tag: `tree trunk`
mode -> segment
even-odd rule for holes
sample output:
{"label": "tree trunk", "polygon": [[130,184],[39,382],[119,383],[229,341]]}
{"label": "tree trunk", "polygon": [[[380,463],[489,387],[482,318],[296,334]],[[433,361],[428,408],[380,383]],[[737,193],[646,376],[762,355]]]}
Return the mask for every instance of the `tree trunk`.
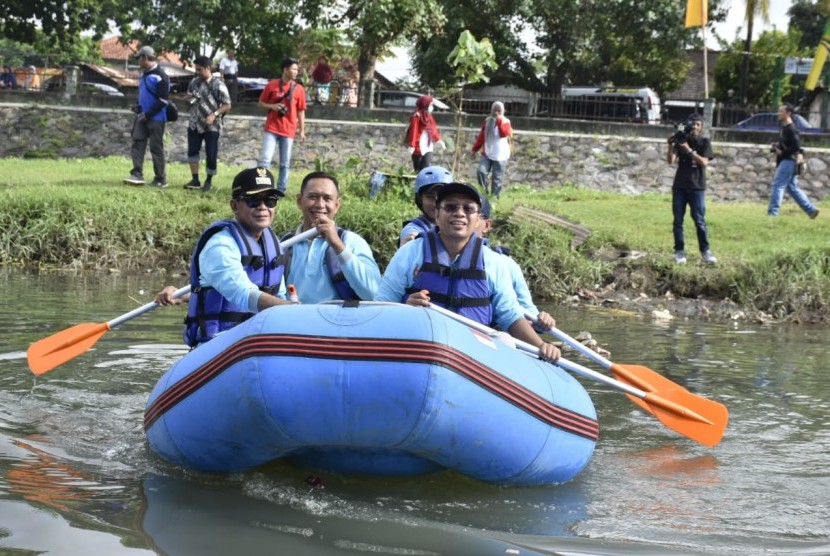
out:
{"label": "tree trunk", "polygon": [[362,108],[373,108],[374,86],[374,79],[375,67],[377,59],[377,55],[372,53],[361,50],[358,59],[358,69],[360,73],[359,92],[359,106]]}
{"label": "tree trunk", "polygon": [[749,64],[749,54],[751,50],[753,26],[753,18],[750,18],[747,23],[748,24],[747,33],[747,37],[744,44],[744,50],[742,60],[740,86],[740,96],[742,104],[746,107],[748,94],[747,88]]}

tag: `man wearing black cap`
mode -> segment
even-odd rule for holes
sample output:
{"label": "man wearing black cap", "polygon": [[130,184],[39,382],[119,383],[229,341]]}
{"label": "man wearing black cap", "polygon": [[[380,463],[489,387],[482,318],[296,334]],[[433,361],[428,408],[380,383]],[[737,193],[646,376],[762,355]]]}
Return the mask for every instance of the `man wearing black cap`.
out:
{"label": "man wearing black cap", "polygon": [[[201,234],[191,258],[191,292],[184,334],[185,343],[192,346],[208,341],[218,333],[227,330],[268,307],[290,303],[277,295],[285,295],[283,275],[284,266],[278,238],[271,229],[276,205],[282,196],[277,190],[272,173],[260,167],[241,171],[233,181],[230,205],[234,215],[233,219],[214,222]],[[180,300],[172,298],[174,286],[168,286],[156,296],[156,302],[162,305],[178,304]]]}
{"label": "man wearing black cap", "polygon": [[131,154],[133,163],[133,167],[128,177],[124,179],[124,183],[142,186],[145,182],[143,175],[144,158],[148,142],[153,164],[155,176],[150,186],[163,188],[167,186],[163,139],[167,117],[167,106],[170,102],[169,98],[170,80],[157,62],[154,49],[149,46],[142,46],[135,56],[138,60],[142,71],[139,81],[139,91],[138,102],[135,108],[137,114],[133,125]]}
{"label": "man wearing black cap", "polygon": [[403,245],[392,258],[382,278],[375,301],[402,302],[416,306],[428,306],[433,303],[488,326],[493,323],[513,336],[539,348],[541,358],[552,361],[559,358],[560,352],[554,345],[541,339],[524,317],[524,311],[519,304],[504,257],[486,247],[475,232],[481,217],[482,197],[476,189],[463,183],[454,182],[442,186],[437,195],[437,228]]}

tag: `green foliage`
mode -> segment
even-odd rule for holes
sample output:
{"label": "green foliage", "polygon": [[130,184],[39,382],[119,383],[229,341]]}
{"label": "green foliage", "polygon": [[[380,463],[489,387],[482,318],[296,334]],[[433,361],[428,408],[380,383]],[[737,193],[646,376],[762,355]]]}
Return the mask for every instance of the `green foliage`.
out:
{"label": "green foliage", "polygon": [[117,12],[119,2],[112,0],[3,0],[0,4],[0,36],[25,43],[34,44],[40,31],[58,49],[71,48],[74,42],[78,41],[83,33],[93,31],[95,38],[99,38],[108,28],[108,18]]}
{"label": "green foliage", "polygon": [[[202,53],[213,59],[219,49],[235,48],[239,60],[244,64],[255,67],[274,76],[280,74],[280,62],[286,56],[294,53],[293,38],[297,28],[296,21],[298,0],[288,0],[277,3],[266,0],[181,0],[177,2],[148,2],[144,0],[120,0],[121,8],[113,17],[122,32],[123,40],[135,39],[144,44],[150,44],[158,51],[175,51],[185,60],[192,60]],[[205,52],[205,45],[211,45],[212,51]]]}
{"label": "green foliage", "polygon": [[815,49],[818,46],[827,20],[830,15],[830,1],[825,0],[823,7],[821,2],[816,2],[809,0],[795,0],[787,12],[790,18],[789,23],[789,28],[797,30],[802,34],[799,43],[799,48]]}
{"label": "green foliage", "polygon": [[[632,196],[568,186],[539,190],[512,184],[495,206],[493,244],[509,244],[538,300],[561,300],[572,295],[614,289],[655,297],[667,295],[724,299],[782,318],[795,314],[828,321],[830,309],[830,219],[808,220],[792,202],[785,205],[780,217],[771,220],[760,203],[708,203],[707,220],[714,249],[721,262],[715,267],[695,263],[693,256],[685,267],[672,263],[672,219],[670,198],[663,194]],[[116,268],[127,270],[166,268],[180,272],[186,270],[193,243],[207,223],[230,216],[228,204],[230,178],[240,169],[221,165],[215,188],[208,194],[196,193],[177,187],[161,190],[123,185],[113,180],[113,168],[129,168],[126,158],[72,160],[0,160],[0,265],[33,265],[77,269]],[[336,222],[361,234],[371,244],[382,269],[394,253],[402,222],[418,213],[412,200],[412,178],[391,179],[376,199],[368,200],[368,177],[357,161],[335,170],[341,181],[342,206]],[[575,250],[570,248],[571,234],[565,229],[511,216],[515,205],[520,203],[580,223],[592,231],[588,239]],[[277,233],[294,229],[300,220],[300,213],[291,195],[278,205],[274,226]],[[186,164],[169,166],[169,180],[175,184],[190,179]],[[294,173],[288,191],[297,192],[302,173]],[[620,258],[621,253],[638,253],[643,256]],[[177,207],[171,219],[170,206]]]}
{"label": "green foliage", "polygon": [[[810,57],[810,51],[799,47],[799,35],[797,31],[786,33],[779,31],[766,31],[752,44],[747,81],[747,103],[761,106],[772,105],[777,74],[778,59],[789,56],[802,57]],[[728,100],[728,89],[740,90],[741,65],[743,61],[744,44],[742,39],[737,39],[722,51],[714,70],[716,86],[714,94],[718,100]],[[784,75],[782,79],[782,98],[786,98],[793,90],[791,75]]]}
{"label": "green foliage", "polygon": [[469,30],[463,30],[459,36],[457,44],[447,57],[447,61],[454,70],[456,76],[461,84],[473,84],[490,81],[486,71],[498,67],[495,61],[495,53],[489,39],[483,38],[478,42]]}

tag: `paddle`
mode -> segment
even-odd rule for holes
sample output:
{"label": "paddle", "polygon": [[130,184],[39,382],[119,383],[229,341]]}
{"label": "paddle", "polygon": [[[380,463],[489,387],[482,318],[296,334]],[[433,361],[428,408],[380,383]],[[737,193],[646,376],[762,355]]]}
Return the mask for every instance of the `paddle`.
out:
{"label": "paddle", "polygon": [[[87,323],[79,324],[33,343],[27,350],[27,359],[31,372],[37,375],[43,374],[88,351],[101,337],[114,328],[136,317],[153,310],[160,305],[153,301],[109,321],[100,323]],[[280,247],[284,249],[302,241],[310,239],[319,235],[315,227],[281,242]],[[189,285],[176,290],[171,296],[178,299],[190,292],[191,288]]]}
{"label": "paddle", "polygon": [[[716,446],[723,436],[728,419],[728,412],[725,406],[689,392],[680,386],[662,377],[658,385],[645,382],[650,391],[645,391],[639,387],[622,382],[562,358],[560,358],[555,364],[566,370],[579,374],[623,392],[640,402],[667,427],[681,434],[708,446]],[[469,327],[489,335],[495,334],[496,331],[484,325],[435,305],[431,303],[430,308]],[[539,356],[538,348],[520,340],[513,339],[517,349]]]}
{"label": "paddle", "polygon": [[[607,370],[611,370],[615,377],[624,382],[647,392],[654,392],[674,388],[684,388],[645,366],[636,365],[623,365],[614,363],[570,336],[564,332],[554,327],[543,332],[549,333],[561,340],[571,347]],[[646,410],[653,413],[652,408],[640,398],[629,395],[630,399]],[[529,313],[525,313],[525,318],[536,324],[538,320]]]}

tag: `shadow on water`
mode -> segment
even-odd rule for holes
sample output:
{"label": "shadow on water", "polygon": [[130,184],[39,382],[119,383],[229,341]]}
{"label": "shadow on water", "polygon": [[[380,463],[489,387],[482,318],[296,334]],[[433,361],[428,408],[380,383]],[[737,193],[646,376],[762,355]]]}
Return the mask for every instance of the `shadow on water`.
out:
{"label": "shadow on water", "polygon": [[79,322],[103,322],[149,301],[158,280],[147,276],[34,275],[0,271],[0,294],[9,301],[0,311],[0,423],[0,553],[107,554],[348,554],[363,553],[424,555],[555,554],[829,554],[830,550],[830,390],[825,368],[827,328],[762,327],[744,323],[655,322],[643,317],[552,307],[561,327],[572,334],[589,329],[616,362],[646,365],[690,390],[727,405],[732,415],[723,443],[711,450],[671,432],[621,394],[597,383],[583,381],[598,410],[601,434],[593,460],[575,480],[565,485],[531,488],[507,488],[484,484],[450,472],[414,478],[369,478],[322,475],[276,463],[243,475],[209,476],[186,472],[163,461],[149,451],[141,427],[144,404],[156,380],[184,351],[180,342],[182,312],[179,308],[154,311],[106,335],[87,353],[36,379],[27,370],[24,352],[28,344]]}

